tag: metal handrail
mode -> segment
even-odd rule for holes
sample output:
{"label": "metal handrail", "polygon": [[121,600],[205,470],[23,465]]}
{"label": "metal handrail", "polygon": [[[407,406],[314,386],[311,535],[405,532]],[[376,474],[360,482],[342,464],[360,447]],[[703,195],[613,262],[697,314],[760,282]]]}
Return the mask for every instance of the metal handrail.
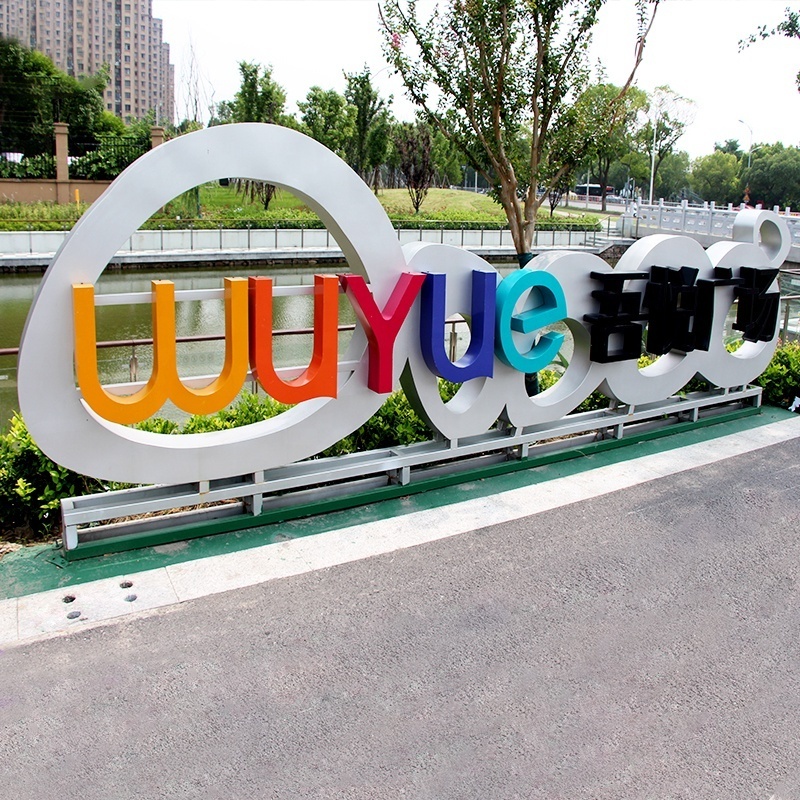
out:
{"label": "metal handrail", "polygon": [[[154,340],[150,338],[101,341],[95,344],[98,349],[106,348],[148,346],[153,344]],[[224,341],[225,336],[220,334],[210,334],[206,335],[196,335],[176,337],[176,343],[211,341]],[[272,331],[274,336],[301,335],[306,335],[315,332],[313,327],[285,329]],[[0,348],[0,356],[7,356],[18,355],[19,352],[18,348]],[[351,331],[355,329],[355,324],[337,326],[339,331]]]}
{"label": "metal handrail", "polygon": [[[111,348],[149,346],[155,341],[151,338],[100,341],[95,344],[98,349]],[[176,343],[185,343],[211,341],[224,341],[225,336],[221,334],[207,334],[176,337]],[[303,327],[305,328],[281,329],[273,331],[273,335],[278,336],[301,335],[308,335],[314,332],[314,327]],[[7,356],[15,356],[19,354],[19,347],[0,348],[0,357]],[[800,301],[800,294],[793,295],[781,295],[781,301]],[[356,330],[355,324],[337,326],[339,332]],[[451,318],[446,321],[451,328],[451,336],[456,326],[461,320]],[[788,326],[788,315],[789,307],[787,304],[784,318],[783,333],[785,333]]]}

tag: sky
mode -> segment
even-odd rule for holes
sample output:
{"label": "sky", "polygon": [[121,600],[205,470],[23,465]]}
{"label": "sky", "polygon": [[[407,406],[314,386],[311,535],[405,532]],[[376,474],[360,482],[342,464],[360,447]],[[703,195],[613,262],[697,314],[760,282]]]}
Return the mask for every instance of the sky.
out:
{"label": "sky", "polygon": [[[176,79],[176,105],[178,120],[188,115],[187,87],[199,87],[200,106],[206,117],[210,103],[231,99],[239,87],[238,62],[245,60],[272,66],[274,79],[287,90],[287,111],[294,113],[312,85],[344,91],[344,72],[359,72],[367,64],[382,96],[392,95],[394,116],[404,120],[413,118],[413,107],[404,97],[402,83],[388,70],[382,55],[377,0],[153,0],[153,14],[164,21],[164,40],[170,44]],[[665,0],[660,5],[635,85],[649,92],[663,84],[694,102],[694,121],[678,144],[694,158],[712,152],[715,143],[734,137],[745,151],[753,144],[780,141],[787,145],[800,145],[800,97],[794,78],[800,68],[800,42],[780,37],[762,41],[739,53],[739,43],[762,24],[777,25],[791,0]],[[607,0],[594,33],[591,59],[594,65],[601,64],[609,80],[621,84],[631,69],[635,39],[634,0]],[[420,0],[419,8],[430,7],[434,0]]]}

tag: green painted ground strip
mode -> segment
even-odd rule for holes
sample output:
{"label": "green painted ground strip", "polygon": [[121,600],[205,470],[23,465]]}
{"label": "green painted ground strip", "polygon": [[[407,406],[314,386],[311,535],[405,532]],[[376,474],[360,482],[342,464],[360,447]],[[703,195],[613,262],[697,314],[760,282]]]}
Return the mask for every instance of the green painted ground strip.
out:
{"label": "green painted ground strip", "polygon": [[756,408],[744,408],[722,415],[693,422],[675,423],[667,427],[637,434],[630,434],[622,439],[609,439],[585,444],[580,447],[530,457],[522,460],[511,460],[437,477],[418,479],[406,485],[389,485],[296,506],[265,511],[256,517],[246,515],[168,528],[161,531],[122,536],[109,540],[83,544],[74,550],[63,553],[69,562],[154,546],[291,521],[307,517],[333,513],[365,505],[428,492],[464,483],[536,468],[589,455],[675,434],[683,431],[756,415],[760,410]]}
{"label": "green painted ground strip", "polygon": [[0,560],[0,600],[98,579],[123,575],[320,533],[378,519],[385,519],[558,478],[628,459],[674,449],[793,417],[788,411],[772,408],[752,409],[748,408],[693,423],[683,423],[614,440],[596,442],[573,449],[479,468],[468,472],[422,480],[406,486],[388,486],[361,493],[302,506],[271,511],[256,517],[242,516],[116,541],[117,552],[109,553],[109,543],[81,545],[77,558],[67,560],[58,545],[36,546],[17,551]]}

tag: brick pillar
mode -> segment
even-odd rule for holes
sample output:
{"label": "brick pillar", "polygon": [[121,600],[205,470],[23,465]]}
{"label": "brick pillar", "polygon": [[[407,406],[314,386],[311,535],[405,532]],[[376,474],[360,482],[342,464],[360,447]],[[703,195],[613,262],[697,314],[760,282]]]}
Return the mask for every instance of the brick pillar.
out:
{"label": "brick pillar", "polygon": [[154,149],[158,146],[164,143],[165,139],[165,128],[158,126],[152,126],[151,129],[151,149]]}
{"label": "brick pillar", "polygon": [[57,121],[54,125],[56,160],[56,198],[58,204],[66,204],[70,202],[69,193],[68,148],[68,124]]}

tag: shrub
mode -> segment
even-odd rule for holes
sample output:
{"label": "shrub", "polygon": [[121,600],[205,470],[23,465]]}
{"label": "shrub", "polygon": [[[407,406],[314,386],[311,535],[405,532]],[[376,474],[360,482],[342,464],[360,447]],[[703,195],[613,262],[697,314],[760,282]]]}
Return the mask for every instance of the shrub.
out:
{"label": "shrub", "polygon": [[78,474],[56,464],[45,455],[33,441],[21,416],[16,412],[12,417],[8,431],[0,436],[0,507],[2,511],[2,530],[4,535],[15,540],[24,541],[53,532],[58,527],[60,499],[100,491],[105,487],[98,481]]}
{"label": "shrub", "polygon": [[[439,211],[434,218],[423,215],[389,215],[394,228],[433,230],[447,229],[480,230],[493,230],[508,229],[508,224],[505,219],[476,219],[474,214],[459,210],[451,212]],[[537,231],[579,230],[599,231],[601,227],[598,217],[590,215],[575,217],[538,217],[537,222]]]}
{"label": "shrub", "polygon": [[[155,214],[141,225],[141,229],[154,230],[162,228],[166,230],[185,229],[190,226],[196,229],[324,229],[324,223],[315,213],[307,209],[277,208],[267,210],[255,209],[251,206],[216,208],[198,218],[198,196],[192,193],[191,197],[181,196],[168,203],[165,209]],[[66,212],[63,207],[50,204],[0,204],[0,230],[58,230],[71,228],[86,207]],[[417,215],[389,214],[390,222],[397,229],[422,230],[508,230],[505,219],[484,217],[462,210],[439,210],[435,216]],[[106,179],[115,175],[126,166],[125,160],[113,153],[97,150],[71,160],[70,177],[81,179]],[[599,231],[601,227],[598,218],[592,215],[569,217],[540,217],[537,223],[538,231],[578,230]],[[4,174],[3,170],[10,171],[24,171],[21,165],[34,159],[23,159],[20,165],[0,160],[0,177],[55,177],[55,163],[52,156],[40,156],[52,160],[52,175]],[[49,214],[42,213],[42,207],[48,207]]]}
{"label": "shrub", "polygon": [[[412,409],[404,393],[399,391],[390,395],[375,415],[358,429],[343,440],[343,444],[348,448],[343,452],[354,452],[387,448],[398,445],[426,441],[431,438],[431,432],[423,421]],[[322,455],[335,454],[326,452]]]}
{"label": "shrub", "polygon": [[[402,392],[396,392],[389,396],[377,414],[355,431],[322,452],[318,457],[344,454],[365,450],[376,449],[430,439],[430,433],[423,421],[416,415]],[[181,426],[171,421],[160,418],[153,418],[137,425],[137,429],[170,434],[202,433],[244,426],[271,418],[289,409],[287,405],[279,403],[268,396],[261,396],[245,391],[240,398],[230,407],[214,414],[205,416],[197,415],[191,417]]]}
{"label": "shrub", "polygon": [[250,392],[244,392],[237,402],[231,407],[208,416],[194,415],[185,422],[180,433],[202,433],[244,426],[271,418],[288,409],[289,406],[279,403],[266,395],[262,397]]}
{"label": "shrub", "polygon": [[86,203],[76,204],[72,203],[60,205],[55,203],[42,202],[28,204],[16,203],[0,203],[0,230],[18,231],[33,230],[69,230],[88,207]]}
{"label": "shrub", "polygon": [[94,150],[83,155],[72,159],[69,168],[69,174],[72,179],[95,180],[111,180],[122,170],[116,169],[116,165],[108,156],[100,150]]}
{"label": "shrub", "polygon": [[460,388],[462,384],[455,383],[442,379],[439,382],[439,392],[441,399],[445,402],[450,401]]}
{"label": "shrub", "polygon": [[[595,390],[579,404],[573,413],[578,413],[607,408],[611,400],[598,390]],[[560,373],[556,370],[547,368],[537,373],[539,391],[542,392],[554,385],[560,377]]]}
{"label": "shrub", "polygon": [[25,179],[52,179],[56,177],[56,167],[55,156],[48,154],[41,154],[30,157],[23,157],[17,164],[0,157],[0,178]]}
{"label": "shrub", "polygon": [[771,361],[762,374],[754,383],[763,388],[763,399],[766,404],[786,407],[791,403],[800,386],[800,342],[787,342],[778,347]]}
{"label": "shrub", "polygon": [[180,426],[176,421],[158,417],[154,417],[137,424],[136,428],[144,431],[161,434],[176,434],[180,432]]}
{"label": "shrub", "polygon": [[[52,462],[34,443],[21,417],[14,413],[8,432],[0,435],[0,529],[5,537],[20,542],[54,533],[59,523],[59,502],[63,498],[119,487],[77,474]],[[389,396],[377,413],[359,428],[315,457],[331,456],[425,441],[431,438],[431,432],[411,407],[404,393],[396,392]],[[213,415],[191,417],[182,425],[164,418],[152,418],[135,426],[139,429],[164,434],[196,433],[227,429],[246,425],[273,417],[290,408],[268,397],[245,392],[234,405]],[[779,346],[771,362],[755,383],[764,388],[764,403],[786,407],[800,388],[800,343],[792,342]],[[597,389],[577,407],[576,412],[606,408],[610,400]],[[538,372],[539,391],[544,391],[558,381],[559,371],[549,368]],[[440,380],[440,395],[445,402],[451,399],[460,385]],[[708,388],[703,380],[696,375],[683,391]],[[639,361],[640,368],[652,362],[655,358],[644,354]],[[741,342],[737,342],[728,347],[734,351]]]}
{"label": "shrub", "polygon": [[138,135],[106,135],[100,137],[97,148],[77,157],[71,159],[69,169],[70,177],[76,179],[99,180],[113,180],[134,161],[150,149],[149,129],[141,129]]}

